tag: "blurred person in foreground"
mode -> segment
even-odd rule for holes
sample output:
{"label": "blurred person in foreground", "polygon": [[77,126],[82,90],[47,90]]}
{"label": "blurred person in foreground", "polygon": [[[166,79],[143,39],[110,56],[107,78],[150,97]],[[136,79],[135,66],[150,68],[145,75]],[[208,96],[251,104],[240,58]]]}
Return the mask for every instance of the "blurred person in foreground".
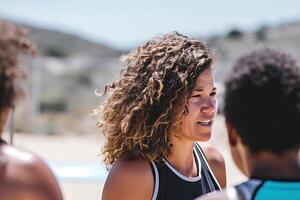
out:
{"label": "blurred person in foreground", "polygon": [[249,177],[248,181],[227,189],[222,192],[218,192],[198,198],[204,200],[218,199],[223,200],[227,199],[234,200],[248,200],[252,199],[259,200],[293,200],[300,199],[300,166],[299,155],[300,133],[300,65],[290,55],[277,51],[269,49],[263,49],[254,52],[239,59],[236,63],[230,77],[226,83],[225,102],[225,114],[229,140],[233,159],[237,166],[245,175]]}
{"label": "blurred person in foreground", "polygon": [[100,109],[101,117],[99,123],[107,139],[104,151],[106,164],[112,166],[104,186],[102,194],[102,200],[111,200],[115,199],[130,200],[155,199],[162,200],[193,199],[202,194],[218,190],[226,185],[225,165],[222,155],[213,147],[204,145],[200,146],[196,141],[207,142],[211,136],[211,131],[217,109],[216,92],[212,68],[213,56],[205,44],[196,39],[185,36],[175,32],[149,41],[132,52],[122,58],[125,68],[122,73],[120,79],[114,82],[107,88],[111,93]]}
{"label": "blurred person in foreground", "polygon": [[[0,200],[62,200],[62,195],[56,180],[52,173],[44,162],[39,158],[31,153],[8,144],[0,138]],[[34,54],[34,49],[31,43],[27,38],[26,33],[22,28],[13,25],[7,22],[0,22],[0,106],[0,137],[4,131],[10,113],[16,102],[23,94],[23,90],[24,82],[22,82],[25,77],[25,73],[18,61],[19,53],[24,52]]]}

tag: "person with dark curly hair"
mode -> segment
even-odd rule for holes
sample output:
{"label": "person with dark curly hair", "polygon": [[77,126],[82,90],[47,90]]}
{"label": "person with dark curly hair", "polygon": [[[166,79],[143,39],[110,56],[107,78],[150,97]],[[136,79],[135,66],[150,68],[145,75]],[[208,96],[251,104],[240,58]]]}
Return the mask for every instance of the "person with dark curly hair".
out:
{"label": "person with dark curly hair", "polygon": [[[121,199],[128,200],[156,199],[160,200],[193,199],[202,194],[218,190],[226,185],[225,165],[222,155],[214,148],[210,146],[200,146],[197,141],[205,142],[210,139],[212,126],[217,109],[216,92],[212,69],[213,55],[206,45],[200,41],[174,32],[149,41],[132,52],[122,57],[125,68],[122,72],[120,79],[107,86],[105,93],[109,92],[109,96],[99,109],[100,119],[98,123],[107,139],[103,150],[107,166],[111,168],[103,189],[102,196],[103,200]],[[208,165],[211,164],[212,171]]]}
{"label": "person with dark curly hair", "polygon": [[20,66],[18,58],[20,52],[34,54],[34,48],[32,44],[28,39],[25,30],[8,22],[0,22],[0,92],[1,94],[0,99],[0,200],[23,200],[27,199],[34,200],[62,200],[62,196],[57,181],[45,163],[38,157],[24,150],[8,144],[3,140],[1,138],[3,132],[10,113],[17,100],[24,94],[23,89],[23,81],[25,77],[25,70]]}
{"label": "person with dark curly hair", "polygon": [[300,67],[298,62],[288,54],[270,49],[264,49],[253,52],[239,59],[236,63],[230,77],[226,83],[225,102],[224,110],[226,119],[226,123],[231,151],[234,161],[238,167],[246,176],[251,177],[248,181],[214,194],[201,197],[198,199],[242,200],[259,199],[270,200],[295,200],[300,198],[300,161],[299,157],[300,137]]}

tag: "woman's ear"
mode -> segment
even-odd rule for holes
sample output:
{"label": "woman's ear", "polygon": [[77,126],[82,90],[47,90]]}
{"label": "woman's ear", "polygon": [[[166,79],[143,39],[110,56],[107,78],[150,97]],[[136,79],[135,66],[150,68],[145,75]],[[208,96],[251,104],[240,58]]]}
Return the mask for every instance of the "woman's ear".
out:
{"label": "woman's ear", "polygon": [[235,147],[237,145],[239,138],[239,137],[234,126],[227,120],[225,122],[228,134],[228,138],[230,146]]}
{"label": "woman's ear", "polygon": [[244,175],[249,176],[249,172],[247,164],[245,149],[240,137],[235,127],[227,120],[225,121],[228,134],[228,139],[230,146],[231,153],[233,160],[236,165]]}

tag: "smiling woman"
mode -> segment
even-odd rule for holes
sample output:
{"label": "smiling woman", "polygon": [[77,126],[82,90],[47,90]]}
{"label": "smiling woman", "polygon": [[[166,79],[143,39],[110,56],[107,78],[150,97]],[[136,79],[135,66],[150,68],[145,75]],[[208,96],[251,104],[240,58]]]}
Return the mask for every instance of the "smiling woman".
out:
{"label": "smiling woman", "polygon": [[181,132],[188,136],[189,134],[191,139],[197,141],[206,141],[210,139],[211,135],[211,130],[213,123],[214,117],[217,110],[216,97],[216,89],[211,68],[207,68],[197,77],[195,85],[191,92],[191,94],[188,100],[188,113],[183,118],[181,128]]}
{"label": "smiling woman", "polygon": [[[218,175],[217,177],[223,187],[226,183],[223,157],[212,147],[202,148],[196,141],[206,141],[210,138],[213,121],[217,109],[215,96],[216,92],[211,66],[213,59],[212,54],[205,44],[196,39],[185,36],[175,32],[150,41],[122,58],[125,67],[120,78],[106,88],[110,95],[100,108],[99,112],[101,116],[99,124],[107,138],[107,142],[104,148],[105,162],[112,167],[105,184],[101,198],[105,200],[116,199],[174,199],[193,199],[199,195],[221,189],[208,163],[213,160],[212,168]],[[209,149],[208,162],[203,154]]]}

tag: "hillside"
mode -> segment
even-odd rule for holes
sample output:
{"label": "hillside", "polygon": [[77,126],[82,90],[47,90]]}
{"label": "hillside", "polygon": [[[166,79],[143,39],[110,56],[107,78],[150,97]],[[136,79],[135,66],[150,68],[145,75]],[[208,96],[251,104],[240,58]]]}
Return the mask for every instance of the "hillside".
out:
{"label": "hillside", "polygon": [[[94,91],[97,89],[101,92],[106,85],[119,76],[121,65],[118,58],[123,54],[126,53],[79,37],[75,35],[67,34],[57,31],[43,29],[25,25],[29,29],[30,35],[36,42],[39,51],[38,55],[34,60],[28,59],[25,60],[30,70],[28,83],[29,87],[27,101],[17,111],[17,130],[22,131],[52,134],[63,133],[69,132],[83,134],[91,131],[91,127],[95,127],[95,123],[89,115],[92,109],[96,108],[103,99],[95,95]],[[235,59],[243,54],[260,47],[272,47],[292,53],[296,57],[300,58],[300,22],[293,22],[272,27],[264,26],[259,28],[253,32],[244,32],[238,29],[234,29],[223,35],[216,35],[205,39],[211,49],[215,51],[217,55],[217,61],[214,63],[218,90],[220,108],[222,107],[223,83],[231,68]]]}
{"label": "hillside", "polygon": [[231,30],[230,32],[224,35],[213,36],[207,39],[209,47],[213,49],[217,53],[216,72],[217,79],[219,82],[223,82],[230,70],[235,60],[242,55],[251,51],[258,48],[265,47],[269,47],[288,52],[295,56],[296,58],[300,58],[300,22],[294,22],[292,23],[286,23],[273,27],[264,26],[260,27],[254,32],[243,32],[242,30],[236,29]]}
{"label": "hillside", "polygon": [[105,45],[94,42],[80,37],[75,35],[69,34],[54,30],[48,30],[35,27],[27,25],[21,25],[27,28],[30,33],[31,38],[37,42],[38,49],[40,54],[44,56],[65,57],[72,57],[76,56],[87,57],[116,57],[120,56],[123,52],[112,48]]}

